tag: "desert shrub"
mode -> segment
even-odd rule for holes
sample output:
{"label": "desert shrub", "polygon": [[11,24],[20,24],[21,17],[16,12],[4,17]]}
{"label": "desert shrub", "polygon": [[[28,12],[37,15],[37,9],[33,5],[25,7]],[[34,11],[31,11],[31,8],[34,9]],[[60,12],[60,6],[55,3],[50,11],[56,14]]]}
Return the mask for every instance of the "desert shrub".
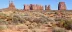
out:
{"label": "desert shrub", "polygon": [[64,24],[63,24],[66,29],[72,29],[72,20],[66,20]]}
{"label": "desert shrub", "polygon": [[28,28],[29,29],[33,29],[34,28],[33,25],[29,25]]}
{"label": "desert shrub", "polygon": [[66,30],[62,28],[56,27],[54,27],[53,30],[53,32],[66,32]]}
{"label": "desert shrub", "polygon": [[47,20],[43,18],[36,18],[32,21],[38,23],[43,23],[41,24],[46,23]]}
{"label": "desert shrub", "polygon": [[34,17],[27,16],[23,18],[27,21],[30,21],[31,23],[35,22],[36,23],[47,23],[49,21],[48,18],[42,17],[38,17],[40,18]]}
{"label": "desert shrub", "polygon": [[60,19],[58,25],[59,27],[63,27],[63,24],[66,22],[62,19]]}
{"label": "desert shrub", "polygon": [[60,20],[59,25],[61,27],[63,27],[67,29],[72,29],[72,20],[62,20],[64,19]]}
{"label": "desert shrub", "polygon": [[0,19],[0,25],[5,25],[9,23],[6,21],[3,20],[5,19]]}
{"label": "desert shrub", "polygon": [[34,30],[32,30],[32,32],[37,32]]}
{"label": "desert shrub", "polygon": [[14,18],[13,16],[12,21],[14,24],[18,24],[19,22],[19,18],[15,17]]}
{"label": "desert shrub", "polygon": [[28,17],[23,17],[26,21],[30,21],[30,23],[33,18],[34,20],[34,18],[27,16]]}
{"label": "desert shrub", "polygon": [[0,30],[8,29],[7,28],[7,26],[5,25],[0,25]]}
{"label": "desert shrub", "polygon": [[18,15],[14,15],[12,18],[12,22],[15,24],[24,23],[25,20],[20,16]]}
{"label": "desert shrub", "polygon": [[3,13],[0,13],[0,16],[6,17],[9,16]]}

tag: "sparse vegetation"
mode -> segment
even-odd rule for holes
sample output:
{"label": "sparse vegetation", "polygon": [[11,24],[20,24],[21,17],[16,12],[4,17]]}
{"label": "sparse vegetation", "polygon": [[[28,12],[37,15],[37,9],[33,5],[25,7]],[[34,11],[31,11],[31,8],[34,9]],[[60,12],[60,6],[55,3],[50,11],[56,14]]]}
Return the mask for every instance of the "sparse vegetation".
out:
{"label": "sparse vegetation", "polygon": [[[48,29],[48,27],[51,27],[51,29],[52,29],[52,26],[54,29],[53,29],[53,32],[66,32],[66,29],[72,30],[72,20],[69,19],[63,19],[63,18],[61,19],[61,18],[50,17],[49,15],[52,15],[49,13],[49,14],[47,13],[47,15],[44,15],[44,13],[41,12],[28,12],[28,11],[25,11],[25,12],[13,11],[12,13],[6,12],[10,14],[6,14],[2,12],[0,13],[0,25],[7,25],[3,27],[3,26],[0,26],[0,30],[4,30],[4,29],[11,29],[11,30],[16,30],[16,31],[27,31],[27,32],[32,31],[32,32],[44,32],[42,31],[43,28],[45,31],[47,30],[48,31],[47,29]],[[55,29],[56,27],[60,27],[59,29],[57,28],[57,29]],[[54,14],[56,14],[56,15],[53,16],[57,16],[57,13],[54,13]],[[57,24],[55,22],[59,22]],[[65,28],[65,29],[62,29],[62,28]],[[49,23],[49,22],[51,22]],[[26,29],[24,30],[24,29]],[[53,14],[53,13],[52,14]],[[51,31],[52,31],[52,30]]]}
{"label": "sparse vegetation", "polygon": [[60,25],[57,26],[62,27],[63,27],[70,30],[71,28],[72,30],[72,20],[68,20],[60,19],[59,21],[61,22],[57,23]]}
{"label": "sparse vegetation", "polygon": [[67,32],[65,29],[57,27],[56,26],[53,30],[53,32]]}
{"label": "sparse vegetation", "polygon": [[5,25],[0,25],[0,30],[8,29],[7,28],[7,26]]}

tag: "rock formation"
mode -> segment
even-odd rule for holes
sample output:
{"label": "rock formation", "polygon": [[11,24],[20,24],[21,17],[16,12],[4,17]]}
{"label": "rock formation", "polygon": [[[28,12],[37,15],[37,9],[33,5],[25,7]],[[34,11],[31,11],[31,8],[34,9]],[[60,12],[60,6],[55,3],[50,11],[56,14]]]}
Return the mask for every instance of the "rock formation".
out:
{"label": "rock formation", "polygon": [[43,6],[41,5],[37,5],[37,10],[43,10]]}
{"label": "rock formation", "polygon": [[37,10],[37,6],[34,4],[30,4],[30,10]]}
{"label": "rock formation", "polygon": [[30,4],[30,10],[33,10],[33,4]]}
{"label": "rock formation", "polygon": [[45,5],[45,10],[51,10],[50,7],[50,5],[46,6],[48,5]]}
{"label": "rock formation", "polygon": [[24,6],[24,10],[30,10],[30,6],[25,4]]}
{"label": "rock formation", "polygon": [[43,6],[41,5],[39,5],[39,7],[40,9],[38,10],[43,10]]}
{"label": "rock formation", "polygon": [[37,5],[33,5],[33,10],[37,10]]}
{"label": "rock formation", "polygon": [[30,10],[43,10],[43,6],[36,4],[30,4]]}
{"label": "rock formation", "polygon": [[10,0],[8,9],[12,10],[16,9],[14,3],[13,5],[13,1],[11,1]]}
{"label": "rock formation", "polygon": [[65,2],[59,2],[58,6],[58,10],[66,10],[66,7]]}

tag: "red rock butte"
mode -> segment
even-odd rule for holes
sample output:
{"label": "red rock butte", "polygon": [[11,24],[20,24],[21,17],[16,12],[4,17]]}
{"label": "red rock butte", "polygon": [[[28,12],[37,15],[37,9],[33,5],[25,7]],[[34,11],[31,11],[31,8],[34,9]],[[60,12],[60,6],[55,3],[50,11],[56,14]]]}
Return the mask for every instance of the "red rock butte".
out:
{"label": "red rock butte", "polygon": [[[41,5],[39,4],[28,4],[30,5],[24,4],[24,8],[21,10],[25,11],[34,10],[38,10],[36,11],[41,10],[39,11],[44,10],[44,7],[46,11],[47,9],[48,11],[51,10],[50,5],[45,5],[45,7]],[[66,10],[66,6],[65,2],[59,2],[58,6],[58,10]],[[15,6],[13,2],[14,1],[10,1],[9,3],[9,7],[5,9],[8,10],[6,9],[11,10],[16,10]]]}
{"label": "red rock butte", "polygon": [[13,1],[9,1],[9,5],[8,9],[12,10],[16,9],[14,4]]}
{"label": "red rock butte", "polygon": [[50,7],[50,5],[46,6],[48,5],[45,5],[45,10],[51,10]]}
{"label": "red rock butte", "polygon": [[24,10],[30,10],[30,6],[25,4],[24,7],[23,11]]}
{"label": "red rock butte", "polygon": [[26,5],[25,3],[24,8],[24,10],[43,10],[43,6],[42,5],[34,4]]}
{"label": "red rock butte", "polygon": [[59,2],[58,6],[58,10],[66,10],[66,6],[65,2]]}

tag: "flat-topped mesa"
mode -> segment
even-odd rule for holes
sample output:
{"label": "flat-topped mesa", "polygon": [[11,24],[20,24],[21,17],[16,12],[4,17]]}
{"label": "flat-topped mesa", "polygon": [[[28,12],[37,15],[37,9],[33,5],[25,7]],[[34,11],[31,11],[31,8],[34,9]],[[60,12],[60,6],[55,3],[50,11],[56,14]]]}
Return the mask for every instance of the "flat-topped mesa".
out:
{"label": "flat-topped mesa", "polygon": [[30,10],[30,5],[26,5],[25,3],[24,8],[25,12],[26,11]]}
{"label": "flat-topped mesa", "polygon": [[13,1],[12,0],[9,4],[9,5],[8,9],[13,10],[15,10],[16,9],[14,3],[13,5]]}
{"label": "flat-topped mesa", "polygon": [[43,6],[36,4],[30,4],[30,10],[43,10]]}
{"label": "flat-topped mesa", "polygon": [[50,5],[46,6],[48,5],[45,5],[45,10],[51,10],[50,7]]}
{"label": "flat-topped mesa", "polygon": [[58,6],[58,10],[66,10],[66,6],[65,2],[59,2]]}

